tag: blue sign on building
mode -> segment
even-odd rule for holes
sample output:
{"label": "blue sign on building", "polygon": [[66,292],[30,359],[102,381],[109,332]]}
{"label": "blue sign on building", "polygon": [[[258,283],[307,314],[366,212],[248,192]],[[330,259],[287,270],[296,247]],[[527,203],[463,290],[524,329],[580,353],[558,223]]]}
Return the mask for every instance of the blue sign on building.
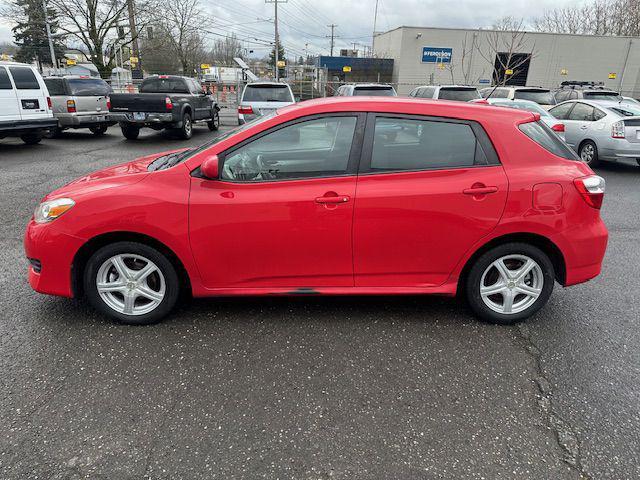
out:
{"label": "blue sign on building", "polygon": [[422,63],[450,63],[452,55],[452,48],[430,47],[423,47],[422,54]]}

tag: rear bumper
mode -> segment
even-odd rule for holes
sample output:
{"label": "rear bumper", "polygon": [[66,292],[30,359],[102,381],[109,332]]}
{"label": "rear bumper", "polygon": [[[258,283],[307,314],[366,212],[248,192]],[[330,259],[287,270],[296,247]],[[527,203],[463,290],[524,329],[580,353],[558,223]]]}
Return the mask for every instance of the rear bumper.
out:
{"label": "rear bumper", "polygon": [[600,273],[608,242],[608,230],[599,216],[590,224],[575,225],[550,239],[559,246],[564,256],[566,270],[565,287],[589,281]]}
{"label": "rear bumper", "polygon": [[122,123],[136,125],[142,127],[146,125],[169,123],[178,123],[178,120],[175,120],[173,113],[164,113],[144,112],[144,119],[134,119],[134,113],[111,113],[111,120]]}
{"label": "rear bumper", "polygon": [[599,148],[599,155],[601,159],[613,161],[629,159],[634,160],[632,159],[640,158],[640,143],[632,143],[625,139],[611,139]]}
{"label": "rear bumper", "polygon": [[82,239],[56,231],[54,224],[37,224],[31,219],[26,229],[24,239],[24,247],[27,258],[37,261],[32,263],[41,265],[40,271],[31,264],[28,268],[28,282],[34,290],[40,293],[68,297],[73,297],[73,292],[71,275],[74,256],[84,243]]}
{"label": "rear bumper", "polygon": [[114,125],[116,122],[111,118],[111,114],[106,112],[104,113],[80,114],[65,114],[57,115],[57,118],[61,127],[66,128],[87,128],[93,126],[106,125]]}
{"label": "rear bumper", "polygon": [[26,134],[40,133],[44,134],[53,128],[58,127],[58,119],[51,117],[41,119],[6,121],[0,122],[0,137],[15,136],[20,136]]}

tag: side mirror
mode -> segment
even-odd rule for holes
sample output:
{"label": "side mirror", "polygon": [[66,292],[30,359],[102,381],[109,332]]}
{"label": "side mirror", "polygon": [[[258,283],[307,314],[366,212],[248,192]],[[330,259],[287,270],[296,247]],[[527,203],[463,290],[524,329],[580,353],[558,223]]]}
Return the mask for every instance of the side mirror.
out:
{"label": "side mirror", "polygon": [[214,180],[214,179],[218,179],[219,175],[219,159],[217,155],[212,155],[204,160],[200,167],[202,173],[206,178]]}

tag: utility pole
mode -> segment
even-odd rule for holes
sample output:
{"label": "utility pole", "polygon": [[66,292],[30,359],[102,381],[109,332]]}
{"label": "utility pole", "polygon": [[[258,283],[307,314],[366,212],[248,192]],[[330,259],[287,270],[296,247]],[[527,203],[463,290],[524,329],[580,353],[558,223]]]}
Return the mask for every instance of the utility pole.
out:
{"label": "utility pole", "polygon": [[279,56],[279,45],[278,20],[278,3],[287,3],[287,0],[265,0],[265,3],[274,3],[274,15],[275,37],[275,54],[274,58],[275,66],[275,80],[279,82],[279,71],[278,62],[280,61]]}
{"label": "utility pole", "polygon": [[373,57],[373,50],[374,46],[375,34],[377,26],[377,22],[378,6],[379,0],[376,0],[374,14],[374,19],[372,36],[371,57]]}
{"label": "utility pole", "polygon": [[52,37],[50,25],[48,15],[46,0],[42,0],[42,2],[44,13],[44,18],[46,27],[46,31],[48,39],[49,48],[52,62],[52,66],[55,74],[57,71],[57,63],[56,61],[54,45]]}
{"label": "utility pole", "polygon": [[130,31],[132,39],[132,56],[137,59],[136,65],[135,69],[132,64],[132,79],[142,79],[142,73],[141,64],[139,56],[139,49],[137,27],[136,28],[135,15],[134,0],[127,0]]}
{"label": "utility pole", "polygon": [[331,41],[330,46],[330,56],[333,56],[334,48],[334,40],[335,36],[334,33],[334,29],[339,25],[333,24],[329,24],[331,25],[327,25],[327,27],[331,28],[331,33],[330,37]]}

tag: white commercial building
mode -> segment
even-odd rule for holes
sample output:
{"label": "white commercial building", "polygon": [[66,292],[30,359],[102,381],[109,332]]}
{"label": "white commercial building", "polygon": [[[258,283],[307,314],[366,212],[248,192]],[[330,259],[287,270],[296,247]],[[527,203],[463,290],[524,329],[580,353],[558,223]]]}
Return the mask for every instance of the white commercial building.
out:
{"label": "white commercial building", "polygon": [[[493,84],[494,68],[499,76],[508,74],[508,84],[525,85],[553,88],[568,80],[603,82],[606,87],[619,91],[626,95],[640,97],[640,37],[624,37],[522,32],[518,33],[480,29],[476,30],[403,26],[374,36],[374,55],[379,58],[394,59],[393,80],[401,94],[407,94],[414,86],[429,84],[465,84],[487,86]],[[515,66],[512,72],[505,72],[503,65]]]}

